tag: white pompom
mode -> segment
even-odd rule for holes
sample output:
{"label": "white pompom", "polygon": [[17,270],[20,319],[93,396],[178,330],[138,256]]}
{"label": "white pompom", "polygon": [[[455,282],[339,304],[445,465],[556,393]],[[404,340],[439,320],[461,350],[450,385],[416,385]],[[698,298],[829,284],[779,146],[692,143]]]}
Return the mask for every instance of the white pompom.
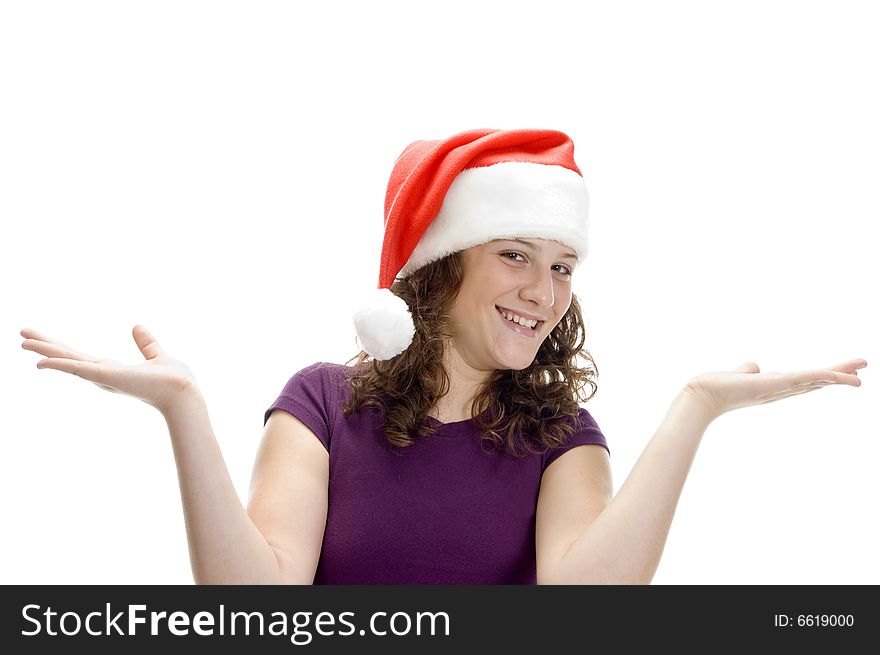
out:
{"label": "white pompom", "polygon": [[415,331],[411,313],[405,301],[392,293],[388,288],[375,290],[371,296],[353,315],[357,335],[363,349],[377,360],[388,360],[401,353],[411,344]]}

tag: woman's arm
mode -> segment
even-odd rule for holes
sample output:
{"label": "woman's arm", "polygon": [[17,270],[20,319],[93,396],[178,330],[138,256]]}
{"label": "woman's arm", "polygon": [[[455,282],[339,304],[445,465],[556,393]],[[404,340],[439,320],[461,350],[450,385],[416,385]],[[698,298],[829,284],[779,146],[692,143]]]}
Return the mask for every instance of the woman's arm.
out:
{"label": "woman's arm", "polygon": [[197,390],[183,395],[164,414],[168,427],[177,468],[192,570],[196,584],[278,584],[282,582],[279,564],[273,550],[244,509],[230,477],[210,422],[206,404]]}
{"label": "woman's arm", "polygon": [[253,471],[250,502],[246,512],[231,481],[210,423],[206,406],[199,392],[195,390],[180,396],[180,401],[164,413],[171,437],[177,468],[194,580],[198,584],[312,584],[320,555],[327,512],[327,495],[329,480],[329,455],[317,437],[295,417],[282,411],[274,411],[267,422]]}
{"label": "woman's arm", "polygon": [[[584,500],[576,504],[565,501],[565,496],[603,496],[599,464],[582,456],[571,456],[576,448],[560,457],[546,470],[539,502],[537,533],[539,564],[539,581],[544,584],[648,584],[656,572],[681,492],[705,430],[715,418],[729,411],[747,406],[772,402],[834,384],[861,385],[856,371],[867,366],[866,360],[857,359],[824,369],[786,373],[762,373],[755,363],[747,363],[730,372],[708,373],[693,378],[675,398],[666,416],[619,491],[601,510],[584,508]],[[549,492],[545,498],[545,482]]]}
{"label": "woman's arm", "polygon": [[213,583],[234,584],[289,583],[312,584],[317,565],[326,521],[328,479],[328,453],[316,436],[293,416],[275,411],[267,422],[262,443],[254,468],[250,512],[246,512],[236,493],[211,426],[207,408],[191,370],[182,362],[168,356],[145,326],[136,325],[131,332],[146,361],[133,366],[83,353],[28,328],[22,329],[23,348],[45,356],[36,367],[58,370],[90,381],[105,390],[131,395],[158,409],[167,422],[177,468],[194,581],[199,584]]}
{"label": "woman's arm", "polygon": [[[711,418],[700,403],[686,389],[675,398],[667,414],[617,494],[575,540],[542,584],[646,584],[650,582],[658,566],[680,495],[698,447]],[[562,465],[568,453],[554,463]]]}

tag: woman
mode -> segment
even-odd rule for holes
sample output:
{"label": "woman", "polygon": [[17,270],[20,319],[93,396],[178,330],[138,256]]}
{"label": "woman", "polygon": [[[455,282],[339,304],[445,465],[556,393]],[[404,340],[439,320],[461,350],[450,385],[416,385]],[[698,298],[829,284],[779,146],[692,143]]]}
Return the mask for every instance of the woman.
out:
{"label": "woman", "polygon": [[583,321],[570,282],[587,253],[587,192],[567,135],[551,130],[471,130],[440,141],[415,141],[396,160],[386,195],[384,240],[377,297],[354,315],[362,350],[354,367],[319,362],[294,374],[265,415],[265,432],[256,459],[247,511],[236,495],[211,428],[204,400],[188,366],[168,356],[144,326],[135,326],[132,334],[146,361],[137,367],[96,359],[26,329],[22,346],[46,356],[36,366],[73,373],[106,389],[131,394],[156,407],[167,420],[177,465],[193,571],[196,583],[649,583],[657,567],[681,490],[706,427],[724,412],[837,384],[860,385],[856,371],[867,364],[861,359],[814,371],[761,374],[755,364],[694,377],[682,389],[626,481],[613,499],[608,447],[598,425],[580,404],[587,384],[595,391],[595,366],[583,346]]}

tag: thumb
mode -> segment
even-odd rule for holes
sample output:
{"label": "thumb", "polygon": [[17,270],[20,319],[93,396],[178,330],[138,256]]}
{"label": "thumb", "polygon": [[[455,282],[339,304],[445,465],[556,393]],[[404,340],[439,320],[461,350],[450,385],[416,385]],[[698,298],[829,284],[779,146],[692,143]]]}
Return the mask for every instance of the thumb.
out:
{"label": "thumb", "polygon": [[752,374],[760,372],[760,368],[756,363],[752,362],[748,362],[741,365],[736,368],[733,372],[742,373],[748,373]]}
{"label": "thumb", "polygon": [[146,359],[149,360],[165,354],[151,333],[142,325],[139,324],[134,326],[132,331],[133,337],[138,347]]}

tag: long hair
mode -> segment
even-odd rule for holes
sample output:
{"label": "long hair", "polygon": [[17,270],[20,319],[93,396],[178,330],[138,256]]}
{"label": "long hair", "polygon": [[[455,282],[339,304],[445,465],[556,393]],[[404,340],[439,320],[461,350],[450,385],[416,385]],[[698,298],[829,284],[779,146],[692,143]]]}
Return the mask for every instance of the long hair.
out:
{"label": "long hair", "polygon": [[[436,430],[424,419],[430,410],[449,389],[449,376],[443,364],[444,345],[451,337],[449,311],[465,278],[461,254],[457,252],[421,268],[406,278],[395,280],[390,290],[405,301],[410,308],[415,328],[413,342],[404,352],[389,360],[376,360],[362,350],[346,363],[356,362],[349,377],[353,395],[342,411],[347,416],[364,407],[376,407],[383,411],[385,439],[393,446],[404,447],[414,444],[414,438],[429,437]],[[518,458],[523,445],[528,452],[538,453],[560,446],[575,431],[580,402],[586,402],[597,392],[598,369],[585,346],[584,324],[577,298],[573,294],[570,308],[541,345],[532,364],[522,370],[496,370],[478,392],[472,404],[473,419],[481,435],[481,446],[489,445],[498,452],[506,445],[508,454]]]}

